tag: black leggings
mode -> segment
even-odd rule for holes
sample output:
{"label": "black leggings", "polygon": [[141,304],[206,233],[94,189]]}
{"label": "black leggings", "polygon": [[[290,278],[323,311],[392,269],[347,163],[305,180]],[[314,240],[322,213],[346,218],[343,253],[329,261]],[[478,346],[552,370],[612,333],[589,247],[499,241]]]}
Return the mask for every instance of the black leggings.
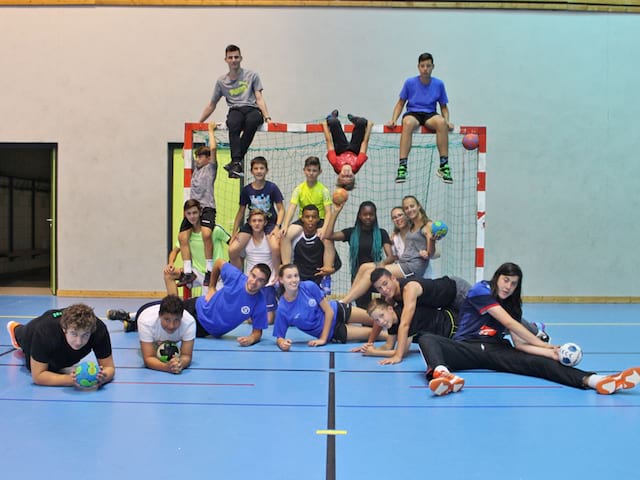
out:
{"label": "black leggings", "polygon": [[227,116],[227,122],[231,157],[233,162],[242,162],[252,142],[256,132],[259,127],[264,121],[261,111],[254,107],[247,106],[230,109]]}
{"label": "black leggings", "polygon": [[515,349],[507,340],[489,339],[485,341],[458,341],[431,334],[424,334],[419,337],[418,341],[423,356],[429,368],[427,375],[431,379],[432,369],[442,364],[453,371],[461,370],[486,369],[502,372],[512,373],[542,378],[565,385],[577,388],[586,388],[582,380],[594,373],[587,372],[571,367],[567,367],[552,359],[523,352]]}

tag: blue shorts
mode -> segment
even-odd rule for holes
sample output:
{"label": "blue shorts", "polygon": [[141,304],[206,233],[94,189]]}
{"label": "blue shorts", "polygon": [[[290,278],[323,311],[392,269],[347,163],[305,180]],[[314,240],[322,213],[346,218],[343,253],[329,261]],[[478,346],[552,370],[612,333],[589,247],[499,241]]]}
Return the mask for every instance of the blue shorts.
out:
{"label": "blue shorts", "polygon": [[261,289],[264,295],[267,308],[267,312],[272,312],[276,310],[277,304],[276,293],[275,288],[272,284],[271,286],[266,286]]}

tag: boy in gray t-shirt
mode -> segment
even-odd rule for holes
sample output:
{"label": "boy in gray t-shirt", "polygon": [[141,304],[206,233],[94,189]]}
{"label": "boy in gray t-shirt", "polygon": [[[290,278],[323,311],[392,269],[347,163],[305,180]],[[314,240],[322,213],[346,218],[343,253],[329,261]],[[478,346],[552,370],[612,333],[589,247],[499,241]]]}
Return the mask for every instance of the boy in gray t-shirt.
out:
{"label": "boy in gray t-shirt", "polygon": [[240,49],[234,45],[228,45],[225,50],[225,61],[228,65],[230,71],[218,79],[215,85],[211,100],[204,109],[199,120],[201,124],[213,113],[219,100],[223,97],[225,98],[229,109],[226,122],[229,132],[229,139],[231,155],[231,162],[224,167],[228,172],[230,178],[239,178],[244,176],[243,167],[243,159],[251,144],[258,128],[264,122],[272,123],[262,93],[263,87],[259,76],[256,72],[242,69],[240,65],[242,60]]}

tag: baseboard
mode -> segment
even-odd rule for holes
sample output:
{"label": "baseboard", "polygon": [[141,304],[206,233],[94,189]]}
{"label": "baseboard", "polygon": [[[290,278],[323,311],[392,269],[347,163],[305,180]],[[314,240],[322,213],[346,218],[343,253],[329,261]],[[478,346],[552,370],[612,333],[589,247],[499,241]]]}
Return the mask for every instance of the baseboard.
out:
{"label": "baseboard", "polygon": [[56,295],[62,297],[84,297],[107,298],[162,298],[167,295],[166,291],[103,291],[81,290],[58,290]]}
{"label": "baseboard", "polygon": [[522,300],[526,303],[554,303],[577,304],[633,304],[640,303],[640,297],[616,297],[594,296],[523,296]]}

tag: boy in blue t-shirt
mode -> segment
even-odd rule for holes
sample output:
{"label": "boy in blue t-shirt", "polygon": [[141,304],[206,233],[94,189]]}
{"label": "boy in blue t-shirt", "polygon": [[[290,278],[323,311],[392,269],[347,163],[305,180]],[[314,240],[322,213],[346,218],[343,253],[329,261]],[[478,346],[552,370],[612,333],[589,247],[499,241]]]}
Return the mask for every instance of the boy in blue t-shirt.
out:
{"label": "boy in blue t-shirt", "polygon": [[234,222],[232,236],[229,245],[229,258],[231,263],[238,268],[242,269],[242,260],[241,255],[252,235],[252,229],[244,220],[247,207],[250,211],[256,209],[264,211],[267,216],[267,222],[264,230],[272,253],[272,265],[276,266],[280,265],[280,240],[282,233],[282,223],[284,218],[283,195],[276,184],[266,180],[268,169],[267,160],[261,155],[251,160],[251,172],[254,178],[253,182],[247,185],[241,189],[239,207]]}
{"label": "boy in blue t-shirt", "polygon": [[[240,346],[249,346],[259,342],[262,336],[262,330],[268,327],[266,304],[265,298],[261,290],[267,283],[271,275],[271,269],[266,264],[258,264],[246,275],[229,263],[222,259],[218,259],[214,265],[207,295],[190,299],[185,302],[185,310],[193,316],[197,323],[196,337],[204,337],[209,335],[220,337],[232,330],[247,320],[251,320],[253,328],[250,335],[236,338]],[[222,280],[223,286],[216,290],[216,286],[219,276]]]}
{"label": "boy in blue t-shirt", "polygon": [[[418,63],[419,76],[413,77],[406,80],[400,93],[400,97],[394,108],[391,120],[386,124],[390,128],[395,128],[397,120],[406,104],[408,108],[403,116],[400,143],[400,157],[396,180],[396,183],[405,183],[407,176],[407,163],[412,144],[412,136],[415,129],[419,126],[425,126],[436,132],[436,142],[440,157],[440,166],[436,173],[444,182],[449,184],[453,182],[448,161],[448,132],[455,127],[449,120],[448,98],[444,84],[440,79],[431,76],[434,67],[433,56],[429,53],[424,53],[419,56]],[[437,103],[440,107],[440,115],[437,111]]]}

